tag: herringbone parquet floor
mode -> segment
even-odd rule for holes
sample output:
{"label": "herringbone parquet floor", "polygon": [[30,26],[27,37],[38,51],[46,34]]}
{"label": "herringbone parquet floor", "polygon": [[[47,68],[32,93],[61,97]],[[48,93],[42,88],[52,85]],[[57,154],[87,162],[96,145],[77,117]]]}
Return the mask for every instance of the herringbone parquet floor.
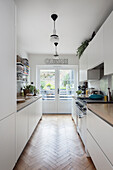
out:
{"label": "herringbone parquet floor", "polygon": [[90,158],[87,158],[81,141],[77,133],[76,134],[76,129],[70,115],[45,115],[47,116],[43,116],[42,120],[36,129],[32,137],[28,143],[22,154],[15,167],[14,170],[95,170],[95,168]]}

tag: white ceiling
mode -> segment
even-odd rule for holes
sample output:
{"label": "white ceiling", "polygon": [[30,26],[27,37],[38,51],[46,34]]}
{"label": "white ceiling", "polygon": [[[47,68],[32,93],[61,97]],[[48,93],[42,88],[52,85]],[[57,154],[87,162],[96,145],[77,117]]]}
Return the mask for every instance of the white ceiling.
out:
{"label": "white ceiling", "polygon": [[58,14],[58,18],[56,24],[56,29],[58,36],[59,34],[60,39],[58,47],[58,53],[61,54],[75,54],[76,52],[77,47],[81,44],[82,41],[90,37],[93,31],[98,29],[112,10],[113,8],[113,0],[16,0],[17,8],[17,18],[18,40],[18,48],[25,50],[27,53],[44,54],[53,54],[54,52],[54,47],[50,41],[50,35],[52,34],[53,28],[53,22],[50,16],[54,13]]}

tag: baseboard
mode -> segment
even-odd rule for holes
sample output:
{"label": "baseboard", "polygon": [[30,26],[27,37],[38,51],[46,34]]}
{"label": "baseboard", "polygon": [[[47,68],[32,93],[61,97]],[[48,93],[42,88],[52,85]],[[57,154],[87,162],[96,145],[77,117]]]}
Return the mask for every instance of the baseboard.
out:
{"label": "baseboard", "polygon": [[42,115],[71,115],[71,113],[42,113]]}

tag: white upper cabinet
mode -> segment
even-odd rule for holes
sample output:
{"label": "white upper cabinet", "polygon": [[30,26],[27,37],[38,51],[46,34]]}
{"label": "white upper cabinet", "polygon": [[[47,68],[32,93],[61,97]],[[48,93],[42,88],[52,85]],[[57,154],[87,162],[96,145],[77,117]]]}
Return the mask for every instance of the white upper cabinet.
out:
{"label": "white upper cabinet", "polygon": [[15,59],[15,7],[14,0],[1,0],[0,3],[0,44],[0,120],[15,112],[16,106],[16,82]]}
{"label": "white upper cabinet", "polygon": [[105,22],[103,28],[104,26],[104,32],[103,30],[104,34],[104,62],[105,60],[104,67],[104,73],[105,75],[112,74],[113,72],[113,11]]}
{"label": "white upper cabinet", "polygon": [[88,57],[88,69],[91,69],[95,67],[104,62],[103,51],[103,27],[101,27],[99,31],[97,33],[94,38],[90,43],[87,49]]}
{"label": "white upper cabinet", "polygon": [[104,63],[104,75],[106,75],[113,74],[113,49],[112,51],[113,45],[113,12],[112,12],[103,25],[99,30],[93,39],[90,43],[86,50],[84,52],[79,61],[79,69],[80,67],[79,73],[80,81],[86,81],[88,79],[87,70],[91,69],[97,66],[102,63]]}
{"label": "white upper cabinet", "polygon": [[80,83],[82,81],[87,81],[87,74],[88,64],[88,60],[87,49],[86,49],[81,57],[79,61],[79,79]]}
{"label": "white upper cabinet", "polygon": [[99,80],[100,78],[100,74],[99,70],[94,69],[96,70],[88,70],[88,62],[89,54],[88,53],[89,49],[87,48],[84,53],[81,57],[79,61],[79,81],[81,82],[89,80]]}

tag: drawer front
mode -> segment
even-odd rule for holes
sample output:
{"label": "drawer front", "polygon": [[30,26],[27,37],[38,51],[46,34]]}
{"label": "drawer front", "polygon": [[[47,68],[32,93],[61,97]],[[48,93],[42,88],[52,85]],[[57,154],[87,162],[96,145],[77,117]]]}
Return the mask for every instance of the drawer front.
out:
{"label": "drawer front", "polygon": [[84,118],[78,118],[78,127],[80,135],[85,146],[86,146],[86,116],[82,117]]}
{"label": "drawer front", "polygon": [[100,148],[96,142],[87,130],[87,148],[90,155],[95,165],[97,170],[113,170],[113,167],[108,160]]}
{"label": "drawer front", "polygon": [[87,121],[87,128],[97,142],[98,144],[101,148],[113,166],[113,127],[111,126],[107,123],[97,116],[92,112],[88,110]]}

